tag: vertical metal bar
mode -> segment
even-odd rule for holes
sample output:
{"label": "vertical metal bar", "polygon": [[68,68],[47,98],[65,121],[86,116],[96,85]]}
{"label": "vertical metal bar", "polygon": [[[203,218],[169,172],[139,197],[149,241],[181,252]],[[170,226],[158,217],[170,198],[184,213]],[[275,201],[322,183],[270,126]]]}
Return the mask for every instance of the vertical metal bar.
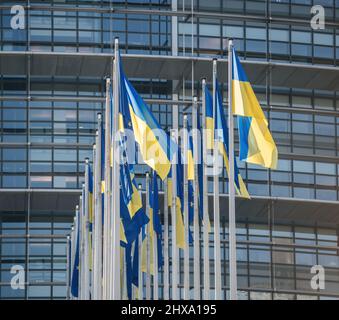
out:
{"label": "vertical metal bar", "polygon": [[111,231],[112,233],[112,266],[113,276],[111,284],[112,286],[112,296],[113,300],[121,300],[120,267],[120,193],[120,180],[119,173],[120,175],[119,166],[119,141],[115,137],[115,133],[119,133],[119,112],[120,90],[119,91],[120,83],[120,76],[119,69],[120,71],[119,58],[119,43],[118,38],[115,38],[115,43],[114,78],[114,94],[113,117],[114,124],[112,124],[112,144],[114,148],[112,152],[113,169],[112,190],[112,199],[114,207],[112,220],[113,220]]}
{"label": "vertical metal bar", "polygon": [[169,210],[168,205],[168,178],[166,178],[164,182],[164,264],[163,285],[163,299],[168,301],[169,297],[169,238],[168,227],[169,229],[168,220],[168,214]]}
{"label": "vertical metal bar", "polygon": [[[138,300],[143,300],[143,281],[142,262],[142,241],[143,243],[142,234],[142,230],[141,230],[138,237],[139,237],[138,246],[138,255],[139,261],[138,280]],[[141,185],[140,183],[138,187],[139,188],[140,196],[141,194]]]}
{"label": "vertical metal bar", "polygon": [[200,267],[201,263],[200,258],[200,239],[199,216],[199,197],[200,193],[199,186],[199,180],[198,165],[201,158],[199,156],[200,144],[198,138],[197,122],[198,112],[198,107],[197,98],[195,95],[193,99],[192,118],[192,128],[194,151],[193,149],[194,165],[194,203],[193,238],[194,263],[194,300],[200,300]]}
{"label": "vertical metal bar", "polygon": [[[151,279],[150,258],[150,230],[150,223],[148,223],[146,227],[146,300],[150,300],[151,296]],[[149,192],[150,192],[149,187],[149,174],[147,171],[146,176],[146,214],[151,220],[150,213]]]}
{"label": "vertical metal bar", "polygon": [[110,105],[110,92],[111,80],[106,78],[106,99],[105,122],[105,163],[104,202],[104,226],[103,230],[104,234],[103,239],[104,240],[103,245],[103,286],[102,297],[105,301],[109,299],[109,293],[110,275],[111,275],[109,267],[110,263],[110,248],[109,244],[110,236],[110,214],[111,210],[110,195],[110,185],[111,187],[110,178],[110,134],[111,118],[110,114],[111,110]]}
{"label": "vertical metal bar", "polygon": [[[217,132],[215,132],[214,137],[214,173],[213,177],[214,191],[214,277],[215,281],[214,286],[215,300],[221,300],[221,271],[220,248],[220,205],[219,192],[220,194],[219,185],[219,173],[220,167],[218,143]],[[216,90],[217,72],[217,63],[216,59],[213,59],[213,107],[214,119],[217,119],[217,94]]]}
{"label": "vertical metal bar", "polygon": [[237,300],[237,267],[236,244],[236,231],[235,208],[235,198],[234,175],[234,125],[233,121],[232,98],[232,59],[233,41],[230,39],[228,43],[228,100],[229,140],[229,254],[230,276],[230,300]]}
{"label": "vertical metal bar", "polygon": [[184,115],[183,122],[183,141],[182,145],[183,149],[184,161],[183,165],[184,169],[184,208],[183,206],[184,212],[184,225],[185,235],[184,233],[185,238],[184,259],[184,300],[189,300],[189,242],[189,207],[190,205],[188,201],[188,159],[187,155],[188,151],[188,147],[187,120],[187,115]]}
{"label": "vertical metal bar", "polygon": [[89,188],[88,184],[89,170],[89,160],[87,157],[85,160],[85,189],[84,214],[85,212],[84,219],[84,255],[85,259],[84,268],[84,299],[89,301],[90,297],[90,270],[89,259],[90,255],[89,248]]}
{"label": "vertical metal bar", "polygon": [[208,223],[209,219],[208,204],[208,190],[207,167],[207,141],[206,118],[206,102],[205,97],[206,83],[206,79],[202,79],[202,88],[203,96],[202,100],[203,114],[202,125],[203,131],[203,183],[203,217],[204,221],[203,226],[203,235],[204,269],[203,267],[204,273],[204,289],[203,291],[204,295],[204,299],[207,300],[210,298],[210,278],[209,253],[209,236]]}
{"label": "vertical metal bar", "polygon": [[[172,233],[172,300],[178,300],[178,272],[179,250],[177,246],[177,236],[176,225],[177,221],[176,217],[177,211],[176,205],[177,193],[177,175],[176,166],[178,157],[177,154],[177,150],[174,155],[174,159],[172,167],[172,208],[171,212],[172,216],[171,215]],[[175,132],[172,132],[172,139],[176,142]]]}

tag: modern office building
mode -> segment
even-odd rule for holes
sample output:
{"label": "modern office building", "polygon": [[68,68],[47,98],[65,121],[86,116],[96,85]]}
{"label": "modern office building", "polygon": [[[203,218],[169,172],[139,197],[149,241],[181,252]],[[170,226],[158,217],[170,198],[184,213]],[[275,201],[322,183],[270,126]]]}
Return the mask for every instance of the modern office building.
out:
{"label": "modern office building", "polygon": [[[268,119],[279,153],[279,169],[272,171],[237,162],[253,200],[237,200],[238,278],[240,299],[339,299],[339,30],[339,0],[135,0],[131,1],[87,0],[29,0],[25,1],[0,1],[0,299],[64,299],[66,295],[66,243],[84,175],[84,157],[91,158],[96,126],[96,115],[105,109],[105,78],[111,75],[114,37],[119,37],[125,71],[165,129],[182,126],[182,115],[191,111],[192,95],[201,96],[201,78],[205,76],[210,86],[212,73],[212,58],[218,58],[218,77],[222,84],[225,108],[227,104],[227,80],[226,39],[232,36],[237,50]],[[227,179],[225,171],[219,181],[222,190],[221,209],[222,269],[224,298],[228,296],[228,218]],[[311,27],[311,7],[321,5],[325,13],[325,29]],[[12,268],[19,265],[25,270],[25,289],[11,288]],[[311,285],[313,265],[321,265],[325,273],[325,286],[317,288]],[[211,237],[211,278],[213,287],[213,242]],[[137,167],[139,175],[147,169],[141,165]],[[214,215],[211,197],[210,216]]]}

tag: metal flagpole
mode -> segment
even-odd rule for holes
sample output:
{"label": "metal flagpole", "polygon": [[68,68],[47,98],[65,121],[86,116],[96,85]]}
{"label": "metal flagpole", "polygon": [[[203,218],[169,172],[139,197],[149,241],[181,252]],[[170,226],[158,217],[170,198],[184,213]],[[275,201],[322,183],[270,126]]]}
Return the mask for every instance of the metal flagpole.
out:
{"label": "metal flagpole", "polygon": [[112,226],[111,230],[112,234],[112,269],[113,273],[111,285],[113,286],[112,295],[113,300],[121,300],[120,269],[120,186],[119,167],[120,159],[119,155],[120,151],[119,146],[119,141],[115,137],[115,132],[119,133],[119,112],[120,90],[119,91],[120,83],[119,49],[119,43],[118,38],[115,38],[115,48],[114,75],[114,95],[113,118],[114,124],[112,124],[113,128],[112,143],[114,147],[112,154],[113,154],[113,165],[112,194],[112,202],[114,207],[112,221]]}
{"label": "metal flagpole", "polygon": [[[154,224],[153,226],[153,247],[152,245],[153,251],[153,300],[158,300],[158,289],[159,291],[158,278],[159,274],[158,273],[158,254],[157,249],[158,243],[157,238],[157,234],[154,229]],[[153,211],[153,222],[154,220],[154,215],[159,213]],[[157,174],[155,173],[157,172],[153,171],[153,175]],[[154,187],[152,187],[154,193]],[[153,209],[154,211],[154,206]]]}
{"label": "metal flagpole", "polygon": [[[143,281],[142,262],[142,241],[143,243],[142,235],[142,231],[141,229],[139,234],[138,249],[139,266],[138,275],[138,300],[143,300]],[[139,188],[140,196],[141,194],[141,190],[142,186],[140,183],[138,187]]]}
{"label": "metal flagpole", "polygon": [[85,221],[84,226],[85,228],[84,233],[84,237],[85,241],[84,248],[85,265],[84,274],[84,298],[85,300],[89,300],[90,296],[90,267],[89,263],[90,259],[89,244],[89,188],[88,184],[89,170],[89,160],[87,157],[85,160],[85,197],[84,208],[85,216],[84,214]]}
{"label": "metal flagpole", "polygon": [[85,235],[86,231],[85,224],[84,208],[85,192],[85,185],[83,182],[82,186],[82,190],[81,201],[80,211],[81,219],[80,218],[81,224],[81,264],[80,268],[81,274],[81,300],[85,300],[85,290],[86,292],[85,283],[85,271],[86,267],[85,248]]}
{"label": "metal flagpole", "polygon": [[229,138],[229,204],[229,249],[230,283],[230,300],[237,300],[237,260],[236,251],[236,231],[235,208],[235,198],[234,175],[234,125],[233,121],[232,98],[232,72],[233,64],[232,59],[233,41],[230,39],[228,43],[228,102]]}
{"label": "metal flagpole", "polygon": [[198,107],[197,98],[195,95],[193,99],[192,118],[193,146],[194,144],[195,148],[193,151],[194,165],[194,199],[193,197],[194,204],[193,237],[194,265],[194,300],[200,300],[200,253],[199,216],[199,203],[198,205],[200,191],[199,188],[198,165],[199,161],[199,147],[197,127]]}
{"label": "metal flagpole", "polygon": [[168,301],[169,297],[169,247],[168,220],[168,210],[169,212],[168,203],[168,179],[167,176],[164,182],[164,267],[163,282],[164,288],[163,299]]}
{"label": "metal flagpole", "polygon": [[[150,265],[150,221],[146,226],[146,277],[146,300],[150,300],[151,296],[151,277],[150,272],[151,274]],[[146,214],[150,219],[150,213],[149,194],[150,190],[149,189],[149,174],[150,173],[146,172]]]}
{"label": "metal flagpole", "polygon": [[[95,196],[96,198],[96,186],[95,182],[96,174],[96,141],[93,145],[93,164],[92,169],[93,167],[92,178],[93,178],[92,185],[93,183],[92,192],[93,192],[91,202],[92,200],[92,231],[90,235],[91,243],[91,250],[90,254],[91,267],[90,290],[90,299],[93,300],[95,299],[94,295],[95,293],[94,292],[96,289],[95,277],[96,273],[95,257],[96,253],[95,254],[96,249],[95,240],[96,235],[95,234],[95,226],[96,222],[95,219],[96,201]],[[98,131],[96,129],[96,136],[95,140],[97,140]]]}
{"label": "metal flagpole", "polygon": [[110,214],[111,210],[110,195],[110,189],[111,185],[110,180],[110,128],[111,124],[110,107],[110,90],[111,80],[106,78],[106,99],[105,122],[105,163],[104,200],[104,212],[103,245],[103,264],[102,297],[105,301],[109,299],[109,291],[110,277],[111,273],[109,268],[110,254],[109,246],[110,232]]}
{"label": "metal flagpole", "polygon": [[184,207],[183,205],[184,213],[185,242],[184,255],[184,300],[189,300],[189,242],[189,208],[190,204],[188,201],[188,164],[187,166],[188,159],[187,155],[188,151],[188,145],[187,140],[188,142],[187,125],[187,115],[184,115],[183,120],[183,141],[182,145],[184,157],[184,161],[183,165],[184,169]]}
{"label": "metal flagpole", "polygon": [[207,139],[206,116],[206,102],[205,97],[206,83],[206,79],[202,79],[202,91],[203,95],[202,100],[202,105],[203,117],[202,121],[203,139],[203,153],[202,157],[203,161],[203,221],[204,219],[203,228],[203,247],[204,263],[203,267],[204,275],[204,285],[203,296],[206,301],[210,298],[210,281],[209,250],[209,236],[208,223],[209,219],[208,204],[208,191],[207,168]]}
{"label": "metal flagpole", "polygon": [[70,298],[70,283],[71,265],[72,267],[71,260],[71,252],[70,247],[72,244],[71,239],[70,241],[70,236],[67,236],[67,240],[66,255],[67,256],[66,267],[67,272],[66,273],[66,278],[67,288],[66,299],[69,300]]}
{"label": "metal flagpole", "polygon": [[69,283],[69,287],[70,292],[69,295],[69,299],[72,299],[71,288],[72,277],[74,261],[75,251],[75,244],[76,240],[75,233],[75,229],[76,217],[74,217],[74,220],[73,225],[71,229],[71,246],[70,261],[69,259],[70,266],[69,264],[70,269],[69,278],[70,276]]}
{"label": "metal flagpole", "polygon": [[84,187],[82,184],[82,193],[79,198],[78,217],[79,238],[79,285],[78,296],[78,300],[82,300],[83,299],[82,295],[83,281],[83,271],[82,273],[83,265],[83,235],[82,226],[83,222],[82,211],[82,199],[84,195]]}
{"label": "metal flagpole", "polygon": [[95,268],[94,277],[94,298],[98,300],[102,300],[102,213],[101,176],[101,166],[102,144],[102,134],[101,136],[102,128],[102,116],[100,112],[97,117],[98,117],[98,127],[96,141],[96,154],[95,171],[96,173],[94,177],[95,181],[95,211],[94,218],[95,222],[94,229],[95,236],[94,241],[95,250],[94,263]]}
{"label": "metal flagpole", "polygon": [[[171,213],[172,235],[172,292],[172,300],[178,300],[178,272],[179,250],[177,247],[177,241],[176,220],[176,215],[177,209],[176,205],[177,191],[177,174],[176,165],[178,161],[178,157],[177,152],[180,152],[179,149],[174,153],[172,168],[172,206]],[[176,142],[175,132],[172,132],[172,139]]]}
{"label": "metal flagpole", "polygon": [[[220,170],[218,143],[217,134],[215,131],[214,138],[214,174],[213,178],[214,186],[214,273],[215,283],[214,287],[215,291],[215,300],[221,300],[221,271],[220,248],[220,215],[219,182],[219,168]],[[214,118],[216,119],[217,115],[216,110],[216,92],[217,70],[217,60],[213,58],[213,106]]]}

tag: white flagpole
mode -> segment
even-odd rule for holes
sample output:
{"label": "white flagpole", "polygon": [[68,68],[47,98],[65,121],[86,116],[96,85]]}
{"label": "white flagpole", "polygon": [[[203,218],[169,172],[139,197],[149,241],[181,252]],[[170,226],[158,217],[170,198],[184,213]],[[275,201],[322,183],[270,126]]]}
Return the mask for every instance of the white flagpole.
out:
{"label": "white flagpole", "polygon": [[[70,283],[71,265],[72,267],[71,260],[71,254],[70,246],[72,246],[71,238],[68,234],[67,238],[67,242],[66,255],[67,259],[66,264],[66,269],[67,271],[66,276],[67,290],[66,299],[69,300],[70,298]],[[72,232],[73,234],[73,231]],[[72,237],[73,239],[73,236]]]}
{"label": "white flagpole", "polygon": [[201,265],[200,256],[200,251],[199,218],[199,196],[200,192],[199,187],[198,167],[199,159],[199,147],[197,127],[197,117],[199,116],[198,111],[197,97],[195,95],[193,99],[192,118],[193,144],[195,147],[193,151],[194,165],[194,209],[193,232],[193,239],[194,261],[194,296],[194,300],[200,300],[200,263]]}
{"label": "white flagpole", "polygon": [[168,214],[169,210],[168,205],[168,179],[167,176],[164,182],[164,265],[163,284],[164,288],[163,295],[163,299],[165,300],[169,300],[169,247],[168,240],[169,242],[168,227]]}
{"label": "white flagpole", "polygon": [[85,160],[85,199],[84,208],[85,212],[84,219],[85,217],[85,222],[84,227],[85,225],[84,236],[85,241],[84,252],[85,261],[84,280],[84,299],[89,301],[90,297],[90,262],[89,241],[90,241],[89,236],[89,188],[88,184],[89,168],[89,160],[87,157]]}
{"label": "white flagpole", "polygon": [[80,284],[81,290],[80,300],[85,300],[84,295],[85,297],[85,289],[86,291],[85,284],[85,272],[86,266],[85,251],[84,253],[85,247],[85,235],[86,231],[85,224],[84,207],[85,193],[85,186],[83,182],[82,187],[82,194],[80,197],[81,204],[80,209],[80,214],[79,214],[81,217],[79,221],[79,225],[81,230],[80,233],[81,244],[80,259],[80,272],[81,286]]}
{"label": "white flagpole", "polygon": [[[219,167],[220,169],[219,160],[219,155],[217,135],[215,131],[214,138],[214,174],[213,178],[214,186],[214,273],[215,283],[214,287],[215,293],[215,300],[221,300],[221,271],[220,248],[220,217],[219,180]],[[216,118],[216,92],[217,70],[217,63],[216,59],[213,59],[213,108],[214,118]]]}
{"label": "white flagpole", "polygon": [[[146,300],[150,300],[151,298],[151,278],[150,259],[150,244],[151,246],[150,237],[150,222],[149,222],[146,227],[146,278]],[[150,173],[146,172],[146,215],[150,218],[150,213],[149,194],[150,190],[149,189],[149,174]]]}
{"label": "white flagpole", "polygon": [[[157,238],[157,234],[154,229],[154,225],[153,227],[153,300],[158,300],[159,295],[158,292],[159,291],[158,278],[159,274],[158,273],[158,254],[157,249],[158,245]],[[153,211],[153,222],[154,220],[154,215],[159,213]],[[156,174],[154,170],[152,174]]]}
{"label": "white flagpole", "polygon": [[103,241],[102,232],[102,195],[101,191],[102,187],[101,182],[101,171],[102,139],[102,116],[100,112],[98,115],[98,134],[96,140],[97,141],[96,148],[96,153],[97,153],[95,165],[96,169],[95,168],[96,175],[94,176],[95,182],[95,213],[94,217],[95,221],[95,229],[94,227],[95,235],[95,251],[94,264],[95,268],[94,281],[95,285],[94,296],[95,299],[100,300],[102,299],[102,259],[102,239]]}
{"label": "white flagpole", "polygon": [[83,286],[83,271],[82,273],[83,267],[83,235],[82,226],[83,222],[82,209],[82,199],[84,195],[84,187],[82,184],[82,193],[79,198],[78,217],[79,238],[79,283],[78,300],[82,300],[83,298],[82,290]]}
{"label": "white flagpole", "polygon": [[[141,229],[139,234],[138,249],[139,264],[138,277],[138,300],[143,300],[143,281],[142,262],[142,241],[143,243],[142,235],[142,231]],[[139,190],[141,197],[141,190],[142,186],[143,185],[139,184]]]}
{"label": "white flagpole", "polygon": [[183,171],[184,177],[184,208],[183,206],[184,212],[185,247],[184,250],[184,300],[189,300],[190,296],[189,291],[189,208],[190,204],[188,201],[188,166],[187,162],[188,158],[187,157],[188,148],[187,119],[187,115],[184,115],[183,120],[183,130],[184,128],[183,137],[183,145],[182,143],[184,157],[184,161],[183,165],[184,169]]}
{"label": "white flagpole", "polygon": [[236,244],[236,231],[235,208],[235,198],[234,175],[234,125],[233,121],[232,100],[232,57],[233,41],[230,39],[228,43],[228,106],[229,134],[229,200],[229,253],[230,287],[230,300],[237,300],[237,267]]}
{"label": "white flagpole", "polygon": [[119,165],[120,161],[119,152],[119,140],[114,138],[115,132],[119,132],[119,112],[120,90],[119,91],[120,81],[119,48],[119,43],[118,38],[115,38],[114,84],[114,97],[113,122],[114,120],[112,142],[114,147],[113,152],[113,165],[112,194],[112,202],[114,207],[111,232],[112,232],[112,269],[113,275],[111,284],[113,285],[112,296],[113,300],[121,300],[120,268],[120,176]]}
{"label": "white flagpole", "polygon": [[[177,247],[177,242],[176,219],[176,215],[177,207],[176,209],[177,187],[177,174],[176,165],[178,161],[178,157],[177,152],[180,152],[179,149],[174,153],[174,160],[172,166],[172,208],[171,213],[172,235],[172,292],[172,300],[178,300],[179,295],[178,294],[178,275],[179,267],[178,269],[179,255],[179,250]],[[176,142],[175,132],[172,132],[172,139]]]}
{"label": "white flagpole", "polygon": [[202,157],[203,161],[203,217],[204,221],[203,226],[203,246],[204,264],[203,268],[204,278],[204,285],[203,296],[204,300],[210,299],[210,274],[209,251],[209,236],[208,223],[209,219],[208,204],[208,191],[207,168],[207,141],[206,118],[206,102],[205,97],[206,83],[206,79],[202,79],[202,91],[203,95],[202,104],[203,117],[202,121],[203,135],[203,153]]}
{"label": "white flagpole", "polygon": [[96,300],[95,295],[96,285],[95,278],[97,273],[96,270],[96,263],[95,259],[96,253],[95,227],[96,223],[95,215],[96,207],[96,186],[95,182],[96,174],[96,145],[98,133],[97,129],[96,131],[96,135],[95,142],[93,145],[93,167],[92,165],[93,170],[92,174],[93,178],[92,185],[93,183],[92,206],[92,234],[90,235],[92,244],[90,255],[91,255],[91,260],[92,264],[90,285],[91,291],[91,300]]}
{"label": "white flagpole", "polygon": [[103,260],[102,297],[105,301],[109,299],[109,290],[111,270],[109,269],[110,261],[110,215],[111,211],[110,194],[110,189],[111,185],[110,180],[110,173],[111,169],[110,164],[110,128],[111,124],[110,107],[110,87],[111,83],[110,79],[106,79],[106,99],[105,122],[105,166],[104,207],[103,249]]}

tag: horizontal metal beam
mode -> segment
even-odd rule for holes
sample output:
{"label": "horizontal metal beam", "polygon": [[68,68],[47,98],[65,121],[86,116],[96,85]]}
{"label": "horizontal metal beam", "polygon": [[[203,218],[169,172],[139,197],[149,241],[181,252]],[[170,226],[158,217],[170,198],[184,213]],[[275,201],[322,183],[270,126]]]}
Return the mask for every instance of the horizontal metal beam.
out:
{"label": "horizontal metal beam", "polygon": [[[88,79],[94,80],[103,79],[111,75],[111,64],[112,54],[102,53],[68,53],[46,52],[21,52],[1,51],[0,56],[0,73],[5,77],[14,77],[30,75],[31,79],[35,77],[62,79]],[[339,90],[339,67],[324,65],[317,65],[268,61],[242,60],[243,64],[251,83],[265,87],[269,85],[279,87],[328,90],[333,91]],[[212,58],[204,57],[176,56],[133,54],[123,54],[122,58],[126,75],[131,78],[138,79],[182,80],[183,78],[190,79],[191,75],[192,61],[195,67],[195,81],[205,78],[211,83],[212,75]],[[224,84],[227,80],[227,59],[218,59],[218,80]]]}
{"label": "horizontal metal beam", "polygon": [[[65,6],[37,5],[33,4],[28,6],[23,6],[26,10],[33,11],[69,12],[89,12],[101,14],[131,14],[151,16],[183,17],[187,19],[191,18],[191,13],[183,10],[172,11],[168,5],[168,7],[164,6],[164,9],[168,8],[168,10],[150,9],[124,8],[114,7],[92,6],[94,7]],[[272,16],[242,14],[232,13],[210,12],[204,11],[193,11],[195,18],[215,19],[226,20],[232,20],[237,21],[242,20],[246,21],[267,23],[276,24],[299,25],[310,26],[310,19],[276,17]],[[339,23],[334,20],[329,20],[330,16],[326,22],[326,27],[338,27]],[[0,6],[0,10],[10,10],[12,6]],[[310,18],[312,17],[310,13]]]}

